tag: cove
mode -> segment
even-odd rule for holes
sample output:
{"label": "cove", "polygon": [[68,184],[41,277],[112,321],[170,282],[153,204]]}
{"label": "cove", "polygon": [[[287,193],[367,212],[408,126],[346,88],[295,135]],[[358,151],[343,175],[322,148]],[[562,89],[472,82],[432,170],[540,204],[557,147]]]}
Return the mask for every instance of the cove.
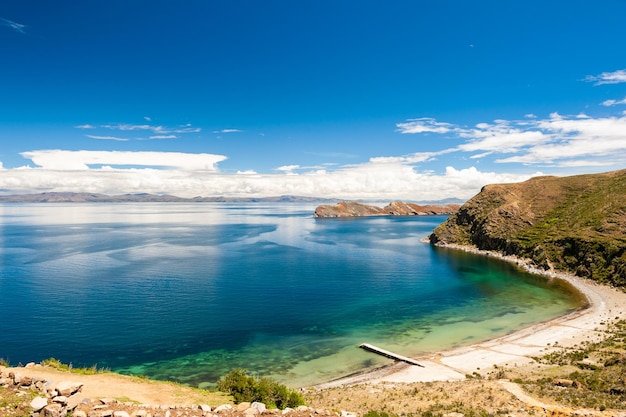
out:
{"label": "cove", "polygon": [[528,325],[566,314],[580,307],[580,299],[568,289],[493,258],[435,248],[419,241],[444,220],[445,216],[313,219],[315,204],[145,203],[133,204],[0,204],[0,357],[15,365],[53,357],[76,366],[91,366],[205,387],[233,368],[245,368],[254,374],[273,377],[292,386],[310,385],[382,365],[390,361],[357,348],[365,341],[406,356],[447,349],[507,334]]}

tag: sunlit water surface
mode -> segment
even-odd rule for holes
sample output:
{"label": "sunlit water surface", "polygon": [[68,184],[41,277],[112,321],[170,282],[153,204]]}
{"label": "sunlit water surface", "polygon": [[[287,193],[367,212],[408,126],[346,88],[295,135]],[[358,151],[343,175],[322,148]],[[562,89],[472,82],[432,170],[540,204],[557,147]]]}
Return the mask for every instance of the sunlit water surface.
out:
{"label": "sunlit water surface", "polygon": [[294,387],[317,383],[391,362],[356,347],[364,341],[408,356],[485,340],[578,309],[578,298],[570,292],[494,259],[435,248],[421,242],[445,217],[389,217],[346,219],[313,219],[314,204],[204,204],[0,204],[0,356],[14,364],[54,357],[75,366],[92,366],[206,387],[233,368],[245,368],[257,375],[271,376]]}

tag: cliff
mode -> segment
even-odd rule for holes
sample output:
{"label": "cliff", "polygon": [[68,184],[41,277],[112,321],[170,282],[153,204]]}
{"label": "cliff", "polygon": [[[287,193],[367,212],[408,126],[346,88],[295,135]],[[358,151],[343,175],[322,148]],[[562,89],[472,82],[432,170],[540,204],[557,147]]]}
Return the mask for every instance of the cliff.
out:
{"label": "cliff", "polygon": [[432,244],[454,244],[474,246],[482,250],[490,250],[532,259],[536,265],[545,269],[555,268],[599,281],[625,287],[626,283],[626,169],[609,173],[561,177],[536,177],[522,183],[487,185],[432,233],[429,238]]}
{"label": "cliff", "polygon": [[422,206],[417,204],[402,202],[393,202],[383,208],[351,201],[344,201],[334,205],[321,205],[316,208],[314,215],[316,217],[355,217],[378,216],[387,216],[391,215],[396,216],[431,215],[436,215],[451,214],[457,211],[460,205],[456,204],[438,205],[426,205]]}

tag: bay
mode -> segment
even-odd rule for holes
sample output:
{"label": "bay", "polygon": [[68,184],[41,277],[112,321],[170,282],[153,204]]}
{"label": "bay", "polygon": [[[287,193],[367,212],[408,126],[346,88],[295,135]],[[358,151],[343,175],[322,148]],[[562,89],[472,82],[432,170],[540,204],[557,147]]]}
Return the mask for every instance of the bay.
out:
{"label": "bay", "polygon": [[420,241],[446,218],[441,216],[315,219],[312,215],[316,204],[245,203],[145,203],[133,204],[0,204],[0,357],[15,365],[53,357],[76,366],[91,366],[205,387],[233,368],[245,368],[255,375],[271,376],[292,386],[311,385],[391,362],[357,348],[360,343],[367,342],[410,356],[490,339],[580,308],[579,298],[568,289],[529,274],[500,260],[432,247]]}

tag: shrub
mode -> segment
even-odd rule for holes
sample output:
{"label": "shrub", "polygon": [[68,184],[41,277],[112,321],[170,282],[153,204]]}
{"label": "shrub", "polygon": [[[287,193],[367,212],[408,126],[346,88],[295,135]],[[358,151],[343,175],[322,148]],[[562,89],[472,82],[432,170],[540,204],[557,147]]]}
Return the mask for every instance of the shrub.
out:
{"label": "shrub", "polygon": [[217,382],[217,386],[218,390],[228,393],[233,396],[235,403],[260,401],[271,407],[275,407],[282,409],[289,407],[296,407],[304,404],[304,400],[301,394],[270,378],[264,378],[256,379],[255,377],[248,375],[246,369],[236,369],[231,371]]}

